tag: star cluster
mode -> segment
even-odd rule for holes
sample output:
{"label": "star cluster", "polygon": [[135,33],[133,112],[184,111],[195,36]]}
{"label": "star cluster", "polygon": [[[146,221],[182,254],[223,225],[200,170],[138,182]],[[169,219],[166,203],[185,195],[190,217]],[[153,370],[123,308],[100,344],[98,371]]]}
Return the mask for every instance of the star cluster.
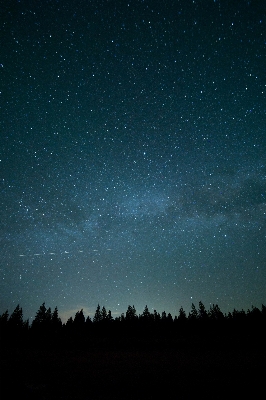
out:
{"label": "star cluster", "polygon": [[189,311],[191,302],[218,303],[224,311],[265,303],[266,271],[266,223],[265,48],[265,11],[258,1],[233,2],[228,0],[160,1],[153,0],[123,1],[58,1],[41,2],[4,2],[1,18],[2,32],[2,53],[0,63],[1,103],[0,139],[1,191],[0,222],[1,246],[0,281],[0,307],[12,311],[19,302],[28,317],[32,317],[43,300],[67,317],[82,307],[87,314],[93,314],[98,303],[113,311],[114,315],[123,313],[129,304],[134,304],[140,314],[146,304],[152,309],[177,314],[181,305]]}

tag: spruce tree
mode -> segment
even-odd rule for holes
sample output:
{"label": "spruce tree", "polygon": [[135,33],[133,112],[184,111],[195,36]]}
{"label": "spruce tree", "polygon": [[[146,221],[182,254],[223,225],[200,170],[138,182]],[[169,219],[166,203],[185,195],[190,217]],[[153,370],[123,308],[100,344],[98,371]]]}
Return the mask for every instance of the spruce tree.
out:
{"label": "spruce tree", "polygon": [[101,314],[102,320],[106,320],[107,318],[107,312],[105,307],[103,305],[101,312]]}
{"label": "spruce tree", "polygon": [[73,325],[78,328],[81,328],[85,326],[85,317],[83,311],[83,309],[82,309],[76,313],[74,318]]}
{"label": "spruce tree", "polygon": [[199,303],[198,318],[201,320],[206,320],[208,318],[208,314],[203,303],[202,302],[201,300]]}
{"label": "spruce tree", "polygon": [[9,314],[7,309],[0,317],[0,338],[4,337],[7,333],[8,328],[8,324]]}
{"label": "spruce tree", "polygon": [[8,323],[10,325],[11,329],[22,329],[24,324],[23,321],[23,313],[22,309],[18,304],[10,316]]}
{"label": "spruce tree", "polygon": [[129,305],[126,312],[126,316],[125,317],[127,321],[131,321],[136,319],[137,318],[136,311],[136,310],[134,306],[135,305],[131,306]]}
{"label": "spruce tree", "polygon": [[186,313],[182,306],[181,306],[179,310],[178,320],[180,321],[184,321],[188,318],[186,318]]}
{"label": "spruce tree", "polygon": [[108,321],[112,321],[113,319],[111,312],[111,310],[109,310],[107,315],[107,319]]}
{"label": "spruce tree", "polygon": [[36,314],[35,318],[32,323],[32,328],[37,328],[41,326],[44,326],[46,322],[46,311],[45,301],[40,307]]}
{"label": "spruce tree", "polygon": [[62,327],[62,322],[58,314],[58,309],[59,308],[55,307],[54,311],[53,311],[51,319],[52,325],[54,329],[58,329]]}
{"label": "spruce tree", "polygon": [[189,320],[194,321],[198,318],[198,312],[193,302],[191,306],[191,311],[190,311],[188,316]]}
{"label": "spruce tree", "polygon": [[142,314],[141,315],[141,319],[145,321],[151,321],[153,318],[153,316],[149,311],[147,304],[144,309]]}
{"label": "spruce tree", "polygon": [[100,322],[102,319],[102,314],[101,309],[99,303],[96,309],[95,314],[93,318],[93,322],[96,323]]}

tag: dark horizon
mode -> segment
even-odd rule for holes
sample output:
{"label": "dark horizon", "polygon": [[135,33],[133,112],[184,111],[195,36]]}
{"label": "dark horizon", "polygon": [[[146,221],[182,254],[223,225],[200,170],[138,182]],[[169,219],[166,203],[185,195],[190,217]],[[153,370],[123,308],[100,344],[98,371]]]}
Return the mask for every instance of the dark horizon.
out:
{"label": "dark horizon", "polygon": [[265,317],[266,315],[266,306],[262,303],[260,307],[253,305],[247,310],[235,308],[226,313],[222,311],[217,303],[209,305],[208,309],[201,300],[198,304],[192,303],[189,311],[186,310],[181,306],[176,314],[172,314],[166,310],[159,312],[157,310],[151,309],[146,305],[140,314],[134,305],[128,305],[127,309],[119,315],[112,313],[112,310],[106,308],[104,305],[102,306],[98,303],[94,313],[86,314],[83,308],[76,311],[75,314],[71,315],[65,320],[61,318],[60,311],[57,306],[53,309],[43,302],[33,317],[29,318],[24,317],[23,308],[19,303],[13,311],[6,310],[0,313],[0,320],[12,320],[12,316],[16,316],[19,311],[20,321],[24,323],[24,324],[28,322],[31,328],[41,310],[44,315],[49,315],[49,319],[55,311],[57,316],[64,326],[69,322],[73,321],[81,315],[84,317],[84,321],[95,322],[96,315],[101,316],[99,320],[120,321],[129,320],[128,314],[132,314],[132,310],[134,310],[134,319],[139,320],[148,315],[151,317],[151,321],[167,319],[173,322],[182,319],[190,320],[191,319],[202,319],[202,314],[209,319],[215,319],[219,317],[226,319],[233,319],[237,316],[248,317],[253,314],[260,314]]}

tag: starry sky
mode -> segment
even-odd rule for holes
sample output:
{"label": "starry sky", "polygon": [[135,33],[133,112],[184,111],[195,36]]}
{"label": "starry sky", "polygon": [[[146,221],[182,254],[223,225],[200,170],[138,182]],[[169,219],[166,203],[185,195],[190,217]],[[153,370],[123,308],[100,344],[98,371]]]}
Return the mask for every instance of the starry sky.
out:
{"label": "starry sky", "polygon": [[266,10],[264,2],[240,0],[103,0],[91,1],[79,0],[5,1],[1,4],[0,109],[0,313],[8,309],[11,313],[19,302],[25,317],[32,318],[42,303],[53,308],[57,306],[63,321],[83,307],[85,315],[93,315],[98,303],[112,311],[113,316],[120,315],[132,304],[140,314],[147,303],[150,310],[167,311],[176,316],[181,305],[187,311],[201,300],[207,308],[217,302],[224,312],[266,304],[266,77],[265,70]]}

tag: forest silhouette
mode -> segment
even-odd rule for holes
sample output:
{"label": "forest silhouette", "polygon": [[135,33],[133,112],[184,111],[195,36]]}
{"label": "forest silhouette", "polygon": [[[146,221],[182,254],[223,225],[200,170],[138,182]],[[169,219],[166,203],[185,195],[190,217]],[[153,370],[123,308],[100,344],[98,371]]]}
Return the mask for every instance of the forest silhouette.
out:
{"label": "forest silhouette", "polygon": [[129,399],[156,398],[161,389],[165,398],[191,398],[200,393],[207,398],[223,398],[229,394],[238,396],[250,393],[253,397],[263,383],[266,361],[265,335],[266,331],[266,306],[262,305],[260,309],[254,306],[249,310],[234,311],[224,314],[215,303],[208,310],[200,300],[197,308],[193,302],[189,314],[181,307],[176,317],[167,312],[150,312],[147,305],[141,314],[137,314],[134,305],[129,305],[126,312],[114,318],[111,311],[98,304],[93,317],[85,317],[83,309],[78,311],[63,324],[56,306],[54,310],[42,303],[31,324],[23,318],[23,311],[19,304],[11,314],[6,310],[0,317],[1,368],[2,384],[0,391],[1,398],[12,398],[16,396],[32,399],[53,399],[57,398],[70,399],[122,398]]}

